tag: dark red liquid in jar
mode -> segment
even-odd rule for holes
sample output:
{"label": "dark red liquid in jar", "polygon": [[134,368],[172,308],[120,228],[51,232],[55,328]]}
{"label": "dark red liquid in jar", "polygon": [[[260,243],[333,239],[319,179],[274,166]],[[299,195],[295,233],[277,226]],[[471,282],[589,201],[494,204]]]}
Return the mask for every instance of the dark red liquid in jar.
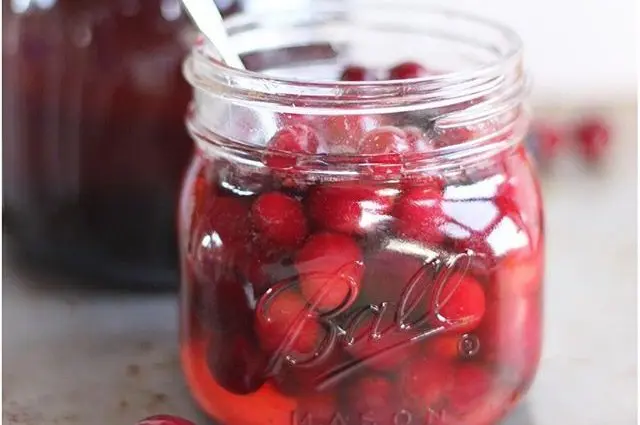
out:
{"label": "dark red liquid in jar", "polygon": [[[329,181],[290,179],[291,174],[272,170],[258,172],[246,166],[198,154],[189,171],[182,193],[180,227],[183,296],[181,348],[182,365],[194,398],[210,417],[224,424],[243,425],[266,423],[281,425],[314,424],[437,424],[492,425],[505,415],[530,387],[540,355],[543,258],[543,230],[539,189],[524,147],[518,146],[456,173],[421,175],[398,179]],[[314,140],[296,126],[300,143],[287,145],[313,150]],[[280,144],[293,130],[276,133]],[[271,155],[265,161],[281,166]]]}
{"label": "dark red liquid in jar", "polygon": [[[140,286],[173,287],[177,279],[175,224],[174,213],[181,179],[193,149],[184,127],[184,114],[192,91],[181,75],[181,63],[194,37],[178,2],[160,0],[15,2],[3,1],[3,165],[5,216],[18,247],[31,260],[59,267],[73,274],[88,277],[87,281]],[[237,10],[237,2],[231,2],[227,13]]]}

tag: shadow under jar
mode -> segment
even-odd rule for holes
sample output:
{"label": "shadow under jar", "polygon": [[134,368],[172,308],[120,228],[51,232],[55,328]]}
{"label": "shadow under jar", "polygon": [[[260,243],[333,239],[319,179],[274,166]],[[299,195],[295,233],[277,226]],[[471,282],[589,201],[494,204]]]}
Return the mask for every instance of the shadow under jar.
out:
{"label": "shadow under jar", "polygon": [[[192,395],[211,418],[224,424],[243,425],[342,424],[493,425],[505,416],[530,387],[540,357],[543,259],[543,220],[538,182],[521,141],[529,123],[519,37],[505,27],[473,17],[400,3],[368,2],[348,10],[345,2],[318,1],[314,10],[231,18],[231,38],[244,57],[266,66],[262,73],[232,70],[215,61],[211,45],[197,44],[185,64],[185,75],[196,90],[187,122],[197,148],[183,186],[179,215],[179,235],[182,281],[181,316],[181,361]],[[336,82],[347,63],[383,70],[405,60],[420,60],[431,73],[417,79],[373,82]]]}
{"label": "shadow under jar", "polygon": [[[14,245],[30,264],[50,266],[91,283],[127,286],[131,288],[177,288],[178,272],[175,207],[179,194],[180,183],[194,148],[184,128],[184,116],[191,91],[181,74],[181,64],[195,38],[178,0],[90,0],[13,1],[3,0],[3,140],[4,214]],[[238,2],[227,2],[227,13],[235,12]]]}

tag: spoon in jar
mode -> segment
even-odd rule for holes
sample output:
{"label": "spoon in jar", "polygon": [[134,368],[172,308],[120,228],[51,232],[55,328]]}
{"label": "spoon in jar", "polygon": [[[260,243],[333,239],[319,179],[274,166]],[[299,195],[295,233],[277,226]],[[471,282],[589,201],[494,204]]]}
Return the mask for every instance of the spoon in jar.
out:
{"label": "spoon in jar", "polygon": [[218,52],[223,60],[228,66],[239,69],[246,69],[239,56],[232,46],[224,25],[221,14],[213,0],[181,0],[184,6],[199,30],[212,44]]}

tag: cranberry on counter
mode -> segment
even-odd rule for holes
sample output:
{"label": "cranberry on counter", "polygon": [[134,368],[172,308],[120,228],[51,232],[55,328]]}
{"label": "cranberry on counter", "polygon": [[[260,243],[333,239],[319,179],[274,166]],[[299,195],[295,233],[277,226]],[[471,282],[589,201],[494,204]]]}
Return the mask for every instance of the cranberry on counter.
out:
{"label": "cranberry on counter", "polygon": [[194,423],[181,417],[162,414],[164,415],[154,415],[138,421],[136,425],[194,425]]}
{"label": "cranberry on counter", "polygon": [[554,158],[557,154],[562,143],[562,136],[557,128],[549,124],[538,123],[532,128],[532,132],[535,138],[535,143],[537,143],[537,151],[542,160],[548,161]]}
{"label": "cranberry on counter", "polygon": [[579,151],[588,162],[595,162],[600,161],[610,146],[610,135],[611,131],[610,127],[603,119],[595,117],[584,118],[577,126],[575,130],[575,136]]}

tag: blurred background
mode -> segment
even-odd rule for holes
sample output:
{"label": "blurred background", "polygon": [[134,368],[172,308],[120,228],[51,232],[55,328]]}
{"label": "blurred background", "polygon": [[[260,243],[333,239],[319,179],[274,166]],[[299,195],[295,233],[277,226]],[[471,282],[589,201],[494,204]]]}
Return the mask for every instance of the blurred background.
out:
{"label": "blurred background", "polygon": [[[443,1],[442,6],[453,7],[507,23],[519,33],[526,45],[526,60],[534,72],[535,82],[534,99],[551,103],[573,103],[577,106],[586,106],[586,102],[594,101],[606,104],[613,102],[635,102],[637,77],[635,67],[635,19],[633,0],[594,0],[578,4],[574,2],[545,0],[520,2],[501,0],[478,1],[470,0],[458,0],[453,3]],[[311,4],[314,0],[272,0],[268,2],[257,0],[251,0],[247,2],[249,8],[256,10],[287,4],[292,1],[301,1]]]}
{"label": "blurred background", "polygon": [[[175,241],[163,235],[173,234],[173,213],[180,176],[192,146],[183,133],[183,115],[174,105],[186,105],[191,91],[181,78],[179,65],[194,35],[176,0],[3,0],[3,282],[3,420],[12,425],[130,424],[147,415],[166,411],[198,419],[179,373],[177,347]],[[530,396],[509,424],[553,425],[561,423],[632,425],[637,422],[637,305],[637,91],[635,2],[631,0],[554,1],[458,0],[447,5],[504,22],[519,32],[525,42],[525,58],[534,80],[532,102],[537,117],[527,142],[540,167],[545,202],[548,243],[545,344],[541,369]],[[229,14],[314,0],[219,0],[219,6]],[[111,188],[121,178],[127,190]]]}

